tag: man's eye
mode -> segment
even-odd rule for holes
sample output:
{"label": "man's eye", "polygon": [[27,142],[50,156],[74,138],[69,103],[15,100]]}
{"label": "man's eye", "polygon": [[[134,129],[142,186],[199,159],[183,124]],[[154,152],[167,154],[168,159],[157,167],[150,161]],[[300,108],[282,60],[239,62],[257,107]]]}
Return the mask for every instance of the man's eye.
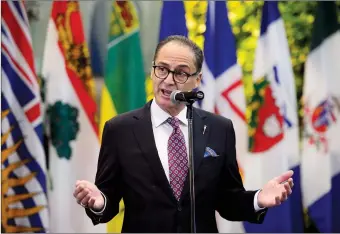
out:
{"label": "man's eye", "polygon": [[167,70],[163,67],[158,67],[158,70],[162,72]]}
{"label": "man's eye", "polygon": [[181,71],[177,71],[176,74],[180,76],[186,76],[186,73]]}

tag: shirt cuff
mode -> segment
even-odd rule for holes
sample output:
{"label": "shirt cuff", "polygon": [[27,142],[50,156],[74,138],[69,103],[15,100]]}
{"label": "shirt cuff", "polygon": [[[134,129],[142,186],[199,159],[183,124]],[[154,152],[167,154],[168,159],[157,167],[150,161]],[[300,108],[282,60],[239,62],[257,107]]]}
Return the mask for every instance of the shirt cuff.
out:
{"label": "shirt cuff", "polygon": [[95,211],[90,208],[90,209],[94,214],[99,215],[103,215],[103,213],[106,207],[107,199],[106,201],[106,196],[100,191],[104,199],[104,205],[102,209],[103,210],[97,211]]}
{"label": "shirt cuff", "polygon": [[256,212],[260,210],[265,209],[265,206],[264,208],[260,208],[258,204],[258,195],[261,190],[258,190],[255,195],[254,198],[254,208]]}

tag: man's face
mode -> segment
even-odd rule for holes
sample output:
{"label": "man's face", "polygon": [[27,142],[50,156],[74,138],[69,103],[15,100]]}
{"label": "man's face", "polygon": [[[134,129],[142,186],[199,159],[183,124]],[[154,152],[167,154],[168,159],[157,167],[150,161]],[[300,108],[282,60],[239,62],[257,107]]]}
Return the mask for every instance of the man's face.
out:
{"label": "man's face", "polygon": [[[191,74],[196,73],[195,61],[195,57],[193,52],[188,46],[182,45],[177,42],[170,42],[165,45],[159,50],[158,55],[154,64],[161,67],[156,68],[161,75],[162,73],[166,74],[168,69],[172,71],[176,71],[177,74],[182,74],[177,76],[178,78],[183,77],[184,73]],[[157,103],[162,109],[166,110],[170,110],[179,107],[170,101],[170,96],[173,90],[190,91],[199,86],[201,79],[201,74],[193,76],[189,76],[185,83],[182,84],[174,80],[173,73],[170,72],[168,76],[164,79],[161,79],[156,76],[153,68],[151,72],[151,76],[153,83],[153,88],[155,99]]]}

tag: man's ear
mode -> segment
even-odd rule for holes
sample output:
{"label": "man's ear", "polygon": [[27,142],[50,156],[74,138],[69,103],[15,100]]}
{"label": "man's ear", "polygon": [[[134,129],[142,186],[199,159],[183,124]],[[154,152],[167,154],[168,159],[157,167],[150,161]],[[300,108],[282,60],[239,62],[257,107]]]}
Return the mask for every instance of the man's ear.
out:
{"label": "man's ear", "polygon": [[154,69],[152,66],[156,65],[155,64],[153,60],[150,68],[150,72],[149,75],[152,80],[152,76]]}
{"label": "man's ear", "polygon": [[198,88],[200,86],[202,78],[202,72],[201,72],[197,75],[196,79],[195,88]]}

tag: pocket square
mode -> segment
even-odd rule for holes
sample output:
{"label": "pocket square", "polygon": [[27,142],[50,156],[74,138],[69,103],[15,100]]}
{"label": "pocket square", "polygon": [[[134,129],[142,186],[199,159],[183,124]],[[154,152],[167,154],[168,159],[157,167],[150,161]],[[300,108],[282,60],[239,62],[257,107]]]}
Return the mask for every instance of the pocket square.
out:
{"label": "pocket square", "polygon": [[209,156],[213,157],[217,157],[220,155],[216,154],[216,152],[214,150],[209,147],[206,147],[204,155],[205,159],[207,157],[211,157]]}

